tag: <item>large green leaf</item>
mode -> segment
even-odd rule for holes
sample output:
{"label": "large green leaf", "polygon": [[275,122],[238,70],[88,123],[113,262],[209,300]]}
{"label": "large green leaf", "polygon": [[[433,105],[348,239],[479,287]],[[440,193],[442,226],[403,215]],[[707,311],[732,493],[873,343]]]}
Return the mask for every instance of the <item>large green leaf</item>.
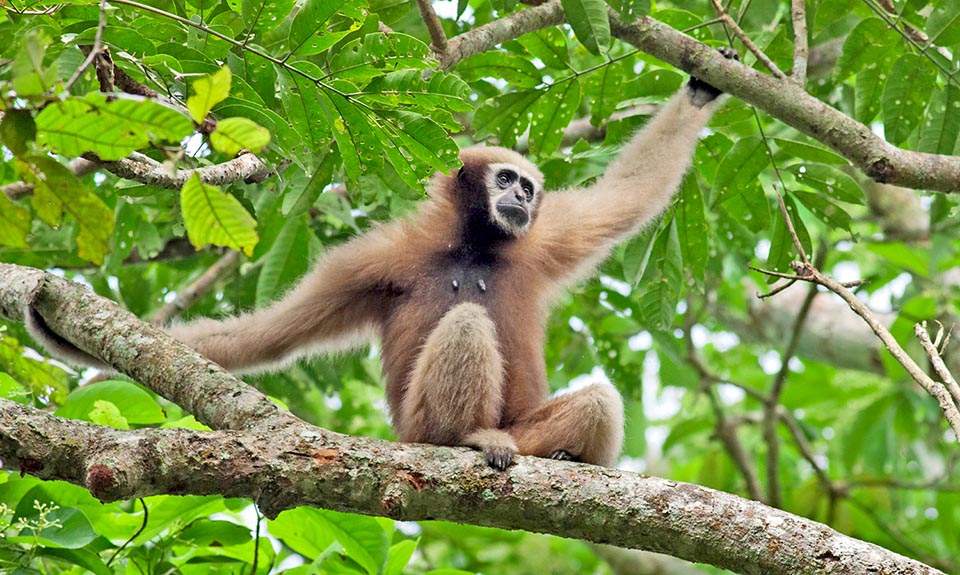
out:
{"label": "large green leaf", "polygon": [[[301,143],[316,149],[321,149],[326,146],[331,135],[331,127],[333,120],[340,116],[325,114],[322,105],[324,100],[322,91],[317,85],[299,74],[283,70],[278,70],[278,85],[280,89],[280,98],[284,108],[285,115],[291,126],[301,136]],[[321,75],[320,69],[311,63],[299,61],[296,66],[311,75]]]}
{"label": "large green leaf", "polygon": [[28,33],[22,40],[17,54],[12,63],[12,84],[17,96],[24,97],[41,95],[51,89],[57,80],[57,66],[44,67],[44,58],[46,51],[48,39],[43,33]]}
{"label": "large green leaf", "polygon": [[303,507],[282,512],[277,518],[269,523],[270,532],[289,546],[309,559],[316,559],[335,542],[341,546],[347,556],[358,564],[370,575],[376,575],[386,566],[389,549],[389,544],[386,533],[377,520],[373,518]]}
{"label": "large green leaf", "polygon": [[466,101],[470,94],[470,88],[459,78],[451,74],[433,73],[428,81],[423,80],[422,73],[416,70],[403,70],[386,74],[373,80],[357,98],[363,102],[392,108],[403,107],[422,114],[428,114],[437,108],[462,112],[472,110],[472,106]]}
{"label": "large green leaf", "polygon": [[754,183],[759,174],[770,164],[770,158],[762,137],[752,136],[737,141],[734,146],[725,156],[717,170],[714,187],[717,190],[715,204],[723,203],[732,197],[742,193],[749,185]]}
{"label": "large green leaf", "polygon": [[[774,228],[771,240],[771,244],[766,268],[783,273],[793,273],[790,267],[790,263],[800,259],[791,235],[780,210],[778,208],[774,221]],[[812,246],[809,234],[799,214],[795,203],[790,196],[784,196],[784,203],[793,225],[798,239],[805,252],[808,256],[812,254]],[[778,280],[774,277],[768,277],[767,282],[772,283]]]}
{"label": "large green leaf", "polygon": [[207,244],[223,246],[242,251],[250,257],[259,239],[256,230],[256,222],[236,198],[221,191],[218,187],[204,184],[195,173],[182,187],[180,196],[182,215],[190,241],[198,249]]}
{"label": "large green leaf", "polygon": [[326,89],[317,92],[320,108],[331,126],[347,175],[352,179],[356,179],[368,171],[377,171],[382,165],[382,157],[383,149],[376,129],[371,123],[362,109],[339,93],[331,89]]}
{"label": "large green leaf", "polygon": [[52,151],[70,157],[75,157],[91,151],[104,160],[117,160],[153,142],[178,142],[193,131],[193,125],[189,119],[178,111],[152,100],[131,96],[109,96],[98,93],[92,93],[82,98],[71,97],[47,106],[36,118],[38,143],[45,145]]}
{"label": "large green leaf", "polygon": [[847,36],[844,42],[842,54],[838,60],[835,73],[837,78],[844,79],[882,61],[889,51],[893,50],[901,40],[900,36],[887,25],[881,18],[869,18],[861,21]]}
{"label": "large green leaf", "polygon": [[334,31],[328,29],[328,21],[334,14],[341,13],[355,20],[361,18],[362,3],[346,0],[307,0],[297,12],[291,25],[288,40],[290,48],[290,54],[302,57],[318,54],[328,49],[341,39],[351,32],[350,30]]}
{"label": "large green leaf", "polygon": [[295,5],[295,0],[242,0],[242,21],[248,32],[264,32],[277,27],[284,21]]}
{"label": "large green leaf", "polygon": [[960,43],[960,4],[954,0],[939,0],[934,6],[927,20],[926,31],[932,43],[942,46],[951,46]]}
{"label": "large green leaf", "polygon": [[938,154],[950,155],[954,154],[960,131],[960,87],[950,81],[932,98],[924,116],[916,151]]}
{"label": "large green leaf", "polygon": [[424,69],[430,65],[428,46],[414,37],[399,33],[385,34],[377,32],[351,41],[338,49],[329,64],[329,74],[338,78],[348,80],[358,85],[362,85],[379,76],[401,69]]}
{"label": "large green leaf", "polygon": [[655,241],[646,273],[640,287],[642,291],[639,302],[641,317],[644,324],[654,329],[667,329],[673,322],[682,286],[682,276],[683,260],[676,220],[673,220],[660,234]]}
{"label": "large green leaf", "polygon": [[884,137],[892,144],[899,144],[905,141],[921,121],[927,104],[935,88],[936,70],[921,56],[907,53],[900,57],[894,65],[885,86],[882,98],[883,106]]}
{"label": "large green leaf", "polygon": [[26,157],[17,164],[19,173],[25,180],[34,185],[32,204],[38,215],[51,226],[59,226],[64,210],[72,215],[79,225],[79,232],[76,239],[79,257],[98,265],[102,263],[109,248],[109,241],[114,228],[113,212],[99,197],[88,191],[72,172],[49,156]]}
{"label": "large green leaf", "polygon": [[694,280],[699,285],[703,284],[707,264],[709,256],[710,229],[706,222],[704,198],[697,178],[695,174],[688,174],[681,187],[676,213],[682,257]]}
{"label": "large green leaf", "polygon": [[110,401],[131,424],[140,425],[158,424],[166,420],[166,416],[163,410],[152,396],[137,385],[131,382],[118,380],[100,382],[80,387],[71,392],[64,403],[56,412],[57,416],[73,419],[91,421],[90,415],[98,401],[103,400]]}
{"label": "large green leaf", "polygon": [[521,89],[534,88],[542,83],[542,74],[529,59],[507,52],[489,51],[474,55],[459,63],[456,68],[456,72],[465,80],[471,82],[486,78],[495,81],[504,80],[516,88]]}
{"label": "large green leaf", "polygon": [[609,50],[610,37],[609,18],[607,14],[607,8],[605,0],[562,0],[562,4],[568,22],[573,29],[578,39],[590,53],[597,55],[605,54]]}
{"label": "large green leaf", "polygon": [[212,108],[229,96],[232,82],[232,75],[229,67],[224,66],[215,73],[197,79],[192,84],[194,94],[187,99],[187,108],[193,120],[198,124],[202,123]]}
{"label": "large green leaf", "polygon": [[30,230],[31,218],[28,210],[12,202],[4,193],[0,193],[0,245],[22,248],[27,248],[26,238]]}
{"label": "large green leaf", "polygon": [[257,281],[256,296],[256,307],[264,307],[276,299],[309,269],[309,230],[306,213],[301,216],[287,220],[280,233],[263,259],[263,265]]}
{"label": "large green leaf", "polygon": [[474,126],[478,137],[482,138],[490,135],[495,135],[499,138],[501,145],[509,148],[515,146],[518,138],[529,126],[531,109],[543,93],[537,90],[515,92],[508,93],[490,100],[482,105],[474,115]]}
{"label": "large green leaf", "polygon": [[534,57],[538,58],[549,68],[556,70],[568,70],[570,57],[567,37],[560,28],[553,27],[526,34],[519,39],[520,44],[530,52]]}
{"label": "large green leaf", "polygon": [[550,155],[558,149],[562,140],[564,131],[579,109],[581,94],[580,82],[576,79],[559,82],[550,87],[537,102],[537,106],[533,111],[530,124],[529,147],[532,154],[542,157]]}
{"label": "large green leaf", "polygon": [[210,134],[211,144],[218,150],[232,157],[244,149],[257,153],[263,150],[271,140],[269,131],[248,118],[237,117],[220,120],[215,131]]}
{"label": "large green leaf", "polygon": [[852,177],[834,166],[809,162],[787,166],[787,170],[794,174],[798,182],[838,200],[854,204],[865,205],[865,199],[862,189]]}
{"label": "large green leaf", "polygon": [[591,124],[600,125],[609,119],[623,99],[624,67],[623,62],[614,62],[591,74],[585,83],[584,88],[585,96],[591,108]]}

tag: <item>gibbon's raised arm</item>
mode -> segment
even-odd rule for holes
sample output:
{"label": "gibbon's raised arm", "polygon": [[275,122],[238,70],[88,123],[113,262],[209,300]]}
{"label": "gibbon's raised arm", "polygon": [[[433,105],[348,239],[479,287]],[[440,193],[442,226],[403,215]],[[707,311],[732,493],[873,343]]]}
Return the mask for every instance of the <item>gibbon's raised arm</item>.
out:
{"label": "gibbon's raised arm", "polygon": [[548,274],[561,281],[575,281],[591,271],[622,240],[634,234],[642,227],[664,211],[687,171],[701,130],[719,105],[718,91],[691,78],[690,84],[670,99],[663,107],[622,149],[619,155],[595,183],[587,187],[546,194],[540,209],[537,235],[543,251],[550,256],[545,260]]}
{"label": "gibbon's raised arm", "polygon": [[268,307],[235,317],[220,319],[203,319],[190,323],[171,326],[168,333],[228,370],[235,372],[251,372],[282,365],[308,353],[343,350],[365,343],[375,334],[374,330],[383,316],[382,310],[391,293],[390,247],[387,230],[380,229],[380,233],[372,233],[331,249],[290,293]]}

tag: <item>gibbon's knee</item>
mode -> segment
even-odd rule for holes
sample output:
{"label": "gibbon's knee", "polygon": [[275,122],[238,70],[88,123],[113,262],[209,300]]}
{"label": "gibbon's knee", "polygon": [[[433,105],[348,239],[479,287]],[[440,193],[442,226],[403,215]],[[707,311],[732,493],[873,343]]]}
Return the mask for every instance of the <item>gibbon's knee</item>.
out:
{"label": "gibbon's knee", "polygon": [[477,430],[497,427],[502,409],[503,360],[498,348],[496,328],[487,311],[481,306],[471,303],[462,303],[450,309],[441,319],[428,338],[418,356],[402,403],[398,426],[398,435],[402,441],[422,442],[451,445],[461,445],[464,437]]}
{"label": "gibbon's knee", "polygon": [[622,399],[616,389],[606,384],[594,384],[578,391],[559,396],[549,401],[515,426],[511,431],[516,439],[520,454],[561,459],[571,459],[609,467],[614,465],[622,447],[624,418]]}

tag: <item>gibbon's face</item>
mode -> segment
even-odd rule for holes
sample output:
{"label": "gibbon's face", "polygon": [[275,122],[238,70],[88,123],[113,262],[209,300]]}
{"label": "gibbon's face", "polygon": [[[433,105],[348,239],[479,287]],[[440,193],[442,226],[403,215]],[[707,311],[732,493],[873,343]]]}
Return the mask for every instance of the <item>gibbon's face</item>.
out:
{"label": "gibbon's face", "polygon": [[488,193],[489,212],[492,223],[511,236],[520,236],[527,232],[534,219],[535,211],[541,191],[537,186],[537,177],[510,163],[490,163],[486,175],[486,189]]}

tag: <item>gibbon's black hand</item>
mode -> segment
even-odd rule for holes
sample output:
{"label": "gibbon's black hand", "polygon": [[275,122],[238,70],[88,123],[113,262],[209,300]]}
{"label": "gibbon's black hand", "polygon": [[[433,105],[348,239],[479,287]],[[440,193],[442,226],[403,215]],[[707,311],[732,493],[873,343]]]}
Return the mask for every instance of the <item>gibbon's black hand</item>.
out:
{"label": "gibbon's black hand", "polygon": [[[688,96],[692,104],[698,107],[702,107],[708,103],[714,100],[722,94],[722,91],[707,83],[691,75],[687,84]],[[733,49],[726,47],[721,47],[717,49],[725,58],[739,61],[739,56]]]}

